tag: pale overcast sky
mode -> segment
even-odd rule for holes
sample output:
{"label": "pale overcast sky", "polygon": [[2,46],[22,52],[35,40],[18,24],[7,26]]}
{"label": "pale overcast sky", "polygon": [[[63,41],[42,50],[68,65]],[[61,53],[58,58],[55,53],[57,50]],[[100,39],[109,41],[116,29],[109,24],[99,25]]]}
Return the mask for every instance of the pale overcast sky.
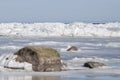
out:
{"label": "pale overcast sky", "polygon": [[93,22],[91,23],[98,22],[120,22],[120,0],[0,0],[0,22],[21,22],[25,23],[34,22],[63,22],[67,23],[72,22]]}

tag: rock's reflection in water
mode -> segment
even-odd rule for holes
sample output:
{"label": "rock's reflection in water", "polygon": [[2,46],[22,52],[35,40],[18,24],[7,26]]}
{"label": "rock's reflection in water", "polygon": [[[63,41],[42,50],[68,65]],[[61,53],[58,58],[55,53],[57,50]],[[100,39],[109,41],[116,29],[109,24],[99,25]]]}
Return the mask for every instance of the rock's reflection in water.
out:
{"label": "rock's reflection in water", "polygon": [[60,80],[60,76],[2,76],[1,75],[0,80]]}
{"label": "rock's reflection in water", "polygon": [[60,76],[34,76],[33,75],[32,80],[60,80]]}

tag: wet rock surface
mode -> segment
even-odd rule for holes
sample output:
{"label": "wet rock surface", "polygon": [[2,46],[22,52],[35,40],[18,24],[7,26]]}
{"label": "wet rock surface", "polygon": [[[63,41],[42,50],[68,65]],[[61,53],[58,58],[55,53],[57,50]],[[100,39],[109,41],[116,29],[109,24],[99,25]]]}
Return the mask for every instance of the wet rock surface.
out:
{"label": "wet rock surface", "polygon": [[96,62],[86,62],[86,64],[85,62],[83,66],[86,67],[91,68],[95,68],[103,66],[105,66],[105,64],[104,63]]}
{"label": "wet rock surface", "polygon": [[75,46],[68,46],[70,47],[66,50],[69,51],[78,51],[78,48]]}

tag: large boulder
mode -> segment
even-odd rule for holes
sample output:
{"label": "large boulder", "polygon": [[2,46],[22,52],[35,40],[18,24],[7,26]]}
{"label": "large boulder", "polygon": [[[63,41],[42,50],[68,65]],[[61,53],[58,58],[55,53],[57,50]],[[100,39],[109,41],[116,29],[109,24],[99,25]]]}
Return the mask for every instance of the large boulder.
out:
{"label": "large boulder", "polygon": [[35,71],[40,71],[44,72],[51,71],[61,71],[61,61],[59,53],[54,49],[46,47],[36,46],[28,46],[26,47],[25,47],[19,50],[15,53],[13,54],[17,55],[16,61],[21,62],[27,62],[32,64],[32,69]]}
{"label": "large boulder", "polygon": [[86,62],[86,64],[85,62],[83,66],[86,67],[91,68],[95,68],[103,66],[105,66],[105,64],[98,62]]}

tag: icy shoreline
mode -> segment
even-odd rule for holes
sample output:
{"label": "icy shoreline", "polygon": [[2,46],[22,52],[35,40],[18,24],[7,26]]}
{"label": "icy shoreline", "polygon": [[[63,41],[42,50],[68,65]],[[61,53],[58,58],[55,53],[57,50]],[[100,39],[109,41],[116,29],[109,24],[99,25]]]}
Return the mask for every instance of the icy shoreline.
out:
{"label": "icy shoreline", "polygon": [[31,36],[48,37],[62,37],[66,36],[71,37],[120,37],[120,23],[112,23],[100,24],[84,23],[72,23],[68,24],[60,23],[34,23],[30,24],[14,23],[1,23],[0,26],[0,35],[5,36]]}

